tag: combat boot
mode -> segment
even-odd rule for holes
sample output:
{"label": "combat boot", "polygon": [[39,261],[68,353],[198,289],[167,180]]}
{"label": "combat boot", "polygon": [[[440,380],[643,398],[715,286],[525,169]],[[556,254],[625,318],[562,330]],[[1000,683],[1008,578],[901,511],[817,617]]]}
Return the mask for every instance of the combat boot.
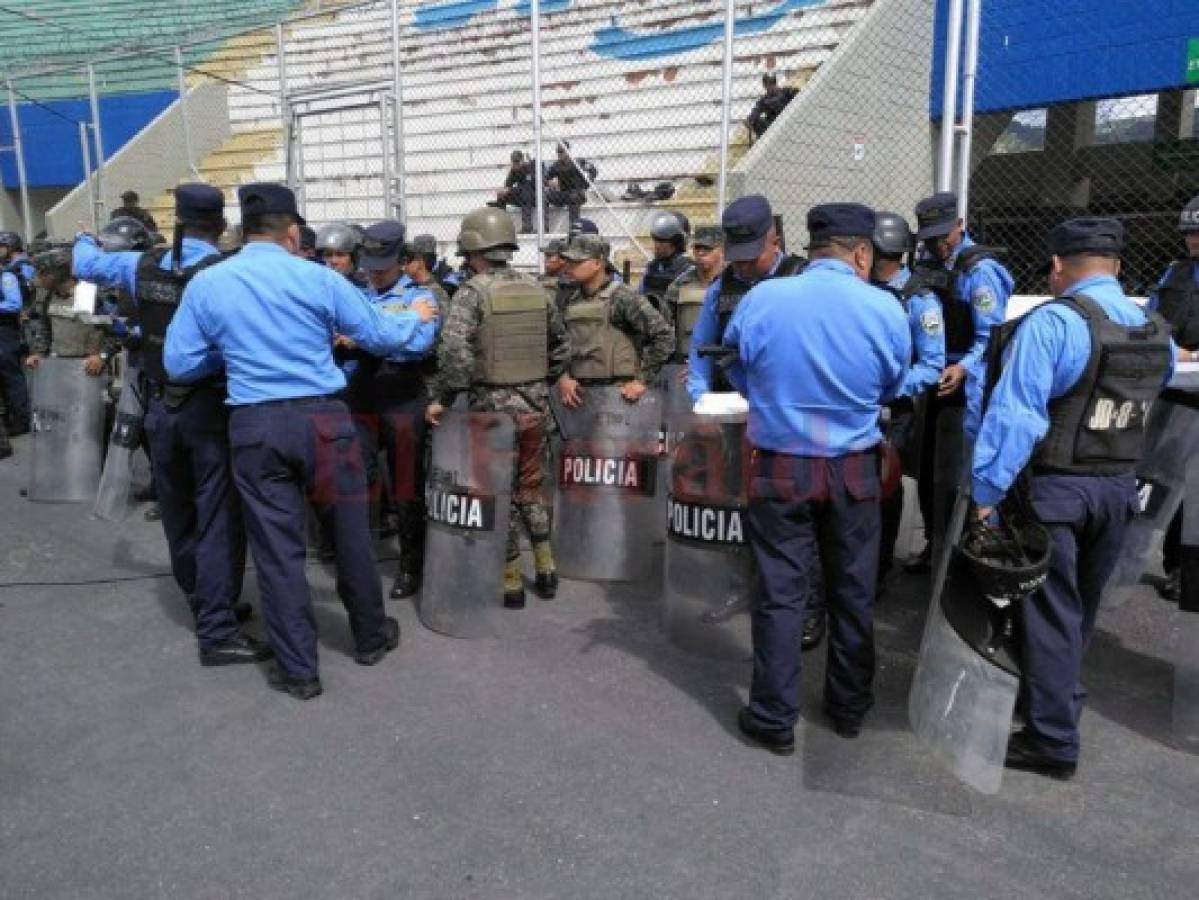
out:
{"label": "combat boot", "polygon": [[506,563],[504,571],[504,607],[510,609],[523,609],[526,604],[526,599],[519,557]]}
{"label": "combat boot", "polygon": [[550,542],[547,540],[534,543],[533,547],[536,573],[534,587],[537,594],[543,599],[547,600],[552,599],[556,596],[559,580],[555,570],[554,562]]}

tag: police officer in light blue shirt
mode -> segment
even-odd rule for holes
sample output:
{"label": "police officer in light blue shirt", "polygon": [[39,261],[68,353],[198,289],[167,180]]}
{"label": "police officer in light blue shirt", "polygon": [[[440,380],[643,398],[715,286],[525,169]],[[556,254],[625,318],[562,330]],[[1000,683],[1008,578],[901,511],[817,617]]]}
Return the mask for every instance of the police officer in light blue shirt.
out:
{"label": "police officer in light blue shirt", "polygon": [[1023,686],[1020,697],[1025,726],[1009,743],[1006,765],[1062,778],[1073,775],[1080,750],[1078,724],[1084,692],[1080,686],[1082,655],[1093,632],[1101,593],[1117,560],[1127,524],[1138,507],[1135,468],[1142,451],[1146,411],[1173,370],[1174,349],[1166,323],[1126,298],[1117,280],[1124,241],[1123,227],[1116,220],[1084,218],[1060,224],[1048,235],[1052,259],[1049,288],[1060,298],[997,330],[988,360],[985,411],[973,453],[973,497],[980,520],[1007,513],[1006,497],[1016,493],[1014,502],[1027,505],[1051,534],[1052,553],[1047,583],[1021,603],[1019,621]]}
{"label": "police officer in light blue shirt", "polygon": [[[421,324],[408,344],[380,360],[374,374],[373,391],[378,432],[387,458],[393,502],[398,518],[400,548],[398,572],[390,595],[392,599],[404,599],[418,593],[422,573],[425,537],[425,449],[428,438],[428,426],[424,414],[430,400],[427,378],[433,373],[436,361],[434,352],[441,318]],[[390,219],[370,226],[365,233],[360,264],[369,281],[368,300],[386,313],[404,313],[419,299],[441,312],[431,289],[415,284],[404,271],[411,251],[402,223]]]}
{"label": "police officer in light blue shirt", "polygon": [[231,408],[229,432],[235,482],[244,504],[249,543],[256,563],[268,639],[278,661],[269,678],[272,686],[302,700],[320,694],[314,615],[305,571],[305,499],[309,499],[332,529],[336,558],[338,592],[349,614],[358,663],[371,666],[399,644],[399,624],[384,616],[381,593],[370,540],[367,487],[355,428],[341,395],[346,383],[331,354],[335,334],[345,335],[368,351],[384,357],[406,346],[433,317],[432,307],[417,300],[409,312],[385,314],[372,304],[340,274],[299,257],[302,224],[292,192],[280,184],[251,184],[238,188],[246,246],[234,257],[195,276],[167,333],[164,362],[173,380],[201,379],[225,367]]}
{"label": "police officer in light blue shirt", "polygon": [[907,317],[893,296],[866,283],[873,263],[874,212],[860,204],[844,203],[814,207],[808,217],[812,261],[801,276],[760,282],[740,302],[725,333],[724,343],[737,349],[737,359],[728,369],[729,380],[749,401],[747,436],[753,448],[747,517],[749,542],[759,571],[753,618],[754,668],[749,704],[739,714],[739,728],[751,740],[780,754],[793,751],[798,705],[800,636],[817,571],[823,566],[831,624],[824,696],[825,711],[838,735],[855,737],[873,701],[874,648],[872,615],[880,538],[880,412],[902,390],[912,352]]}
{"label": "police officer in light blue shirt", "polygon": [[798,274],[807,262],[802,257],[783,253],[770,204],[763,195],[749,195],[732,202],[722,214],[721,226],[724,236],[724,269],[708,288],[691,336],[686,388],[693,402],[706,392],[732,390],[723,369],[718,369],[711,358],[699,355],[698,348],[721,343],[731,317],[746,293],[756,284],[767,279]]}
{"label": "police officer in light blue shirt", "polygon": [[9,435],[16,436],[28,432],[30,425],[30,402],[21,362],[22,351],[21,316],[25,302],[32,294],[32,286],[35,273],[32,265],[24,254],[23,241],[17,233],[0,231],[0,387],[6,400],[8,420],[5,424]]}

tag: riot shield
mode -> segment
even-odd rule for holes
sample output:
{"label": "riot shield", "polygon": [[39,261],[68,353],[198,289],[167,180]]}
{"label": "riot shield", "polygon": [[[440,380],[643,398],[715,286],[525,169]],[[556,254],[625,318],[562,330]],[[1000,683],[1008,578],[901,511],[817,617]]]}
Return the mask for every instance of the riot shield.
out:
{"label": "riot shield", "polygon": [[687,367],[684,363],[671,363],[663,366],[654,385],[662,398],[662,427],[659,437],[659,455],[655,486],[655,503],[663,514],[657,518],[659,525],[654,536],[655,543],[663,544],[667,537],[667,521],[666,510],[670,488],[673,450],[681,436],[680,432],[691,413],[693,404],[686,390],[685,380]]}
{"label": "riot shield", "polygon": [[[954,507],[954,501],[963,485],[965,451],[964,421],[965,409],[961,407],[943,408],[937,416],[934,467],[934,507],[933,540],[934,555],[938,552],[943,544],[953,544],[958,534],[949,530],[949,523]],[[951,535],[946,542],[946,534]]]}
{"label": "riot shield", "polygon": [[1120,607],[1135,591],[1149,563],[1160,552],[1165,533],[1181,502],[1185,491],[1185,469],[1188,459],[1199,450],[1199,409],[1187,404],[1199,401],[1199,395],[1172,391],[1155,401],[1147,419],[1144,454],[1137,468],[1140,508],[1138,514],[1129,525],[1117,564],[1104,590],[1102,605],[1105,609]]}
{"label": "riot shield", "polygon": [[[1199,754],[1199,502],[1188,501],[1184,508],[1182,528],[1182,590],[1179,608],[1175,616],[1174,654],[1173,728],[1175,743],[1180,749]],[[1193,457],[1186,465],[1185,486],[1187,497],[1199,498],[1199,457]]]}
{"label": "riot shield", "polygon": [[124,374],[124,382],[116,409],[116,413],[93,510],[93,515],[105,521],[122,522],[128,513],[128,502],[132,476],[132,455],[140,440],[146,409],[145,389],[138,367],[129,367]]}
{"label": "riot shield", "polygon": [[444,413],[440,425],[433,429],[432,451],[426,484],[427,529],[422,584],[418,602],[419,619],[429,629],[449,636],[468,638],[495,636],[499,633],[502,610],[503,578],[512,489],[515,443],[515,422],[505,413],[485,413],[451,409]]}
{"label": "riot shield", "polygon": [[745,531],[749,457],[744,415],[724,422],[711,417],[693,415],[674,422],[679,439],[671,454],[672,468],[667,505],[667,541],[665,553],[664,627],[671,641],[685,650],[709,657],[743,661],[753,656],[749,616],[752,594],[753,562]]}
{"label": "riot shield", "polygon": [[[954,545],[947,541],[935,557],[932,601],[909,698],[909,717],[914,732],[940,763],[966,784],[990,795],[999,790],[1019,682],[1011,651],[1011,624],[981,596],[962,565],[955,564]],[[969,497],[964,492],[956,501],[948,528],[950,534],[960,535],[969,509]]]}
{"label": "riot shield", "polygon": [[623,399],[618,385],[585,385],[583,405],[573,410],[562,406],[556,392],[550,391],[562,437],[556,467],[556,490],[554,506],[554,552],[558,573],[564,577],[596,581],[632,581],[650,578],[653,562],[654,536],[661,532],[664,509],[656,503],[659,432],[662,426],[661,395],[651,389],[634,404]]}
{"label": "riot shield", "polygon": [[83,359],[51,357],[43,360],[33,372],[31,394],[33,442],[30,463],[29,499],[38,502],[89,502],[95,499],[100,477],[102,434],[104,425],[103,378],[89,376],[83,371]]}

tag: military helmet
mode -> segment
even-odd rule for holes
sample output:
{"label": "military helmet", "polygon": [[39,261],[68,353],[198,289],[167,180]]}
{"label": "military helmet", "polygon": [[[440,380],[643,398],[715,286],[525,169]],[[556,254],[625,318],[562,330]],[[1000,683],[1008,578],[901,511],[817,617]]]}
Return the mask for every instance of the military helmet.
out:
{"label": "military helmet", "polygon": [[1199,232],[1199,196],[1196,196],[1189,202],[1183,210],[1180,216],[1179,229],[1184,234]]}
{"label": "military helmet", "polygon": [[957,548],[957,552],[969,567],[979,590],[988,601],[1000,608],[1022,601],[1047,581],[1052,552],[1052,540],[1046,528],[1033,518],[1012,521],[1005,516],[997,526],[991,526],[974,518]]}
{"label": "military helmet", "polygon": [[430,234],[421,234],[413,237],[410,246],[411,253],[415,256],[424,257],[427,261],[431,259],[435,262],[438,251],[438,247],[436,237]]}
{"label": "military helmet", "polygon": [[650,225],[650,234],[653,239],[662,241],[683,240],[690,231],[689,222],[684,215],[671,211],[659,211],[652,219]]}
{"label": "military helmet", "polygon": [[353,255],[357,253],[363,239],[360,234],[350,223],[336,222],[324,226],[317,232],[315,248],[317,252],[328,251]]}
{"label": "military helmet", "polygon": [[32,257],[32,264],[38,274],[52,274],[64,277],[70,275],[71,263],[71,254],[68,249],[59,247],[45,250]]}
{"label": "military helmet", "polygon": [[100,230],[98,237],[101,247],[108,252],[131,251],[146,251],[152,246],[151,235],[143,223],[133,217],[122,216],[113,219]]}
{"label": "military helmet", "polygon": [[465,256],[471,253],[482,253],[485,258],[495,261],[506,262],[518,248],[516,229],[510,216],[505,211],[486,206],[474,210],[465,216],[462,221],[458,238],[459,255]]}
{"label": "military helmet", "polygon": [[21,236],[15,232],[11,231],[0,232],[0,246],[6,247],[10,250],[19,251],[23,249],[23,242]]}
{"label": "military helmet", "polygon": [[872,243],[879,254],[892,257],[898,257],[911,250],[913,237],[907,220],[897,213],[880,211],[875,214],[875,227],[872,237]]}

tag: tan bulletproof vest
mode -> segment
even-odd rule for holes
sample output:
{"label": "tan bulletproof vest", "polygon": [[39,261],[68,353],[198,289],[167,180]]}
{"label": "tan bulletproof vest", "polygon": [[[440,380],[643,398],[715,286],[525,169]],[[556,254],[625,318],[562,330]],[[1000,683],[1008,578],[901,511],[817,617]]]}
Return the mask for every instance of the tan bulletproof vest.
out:
{"label": "tan bulletproof vest", "polygon": [[478,333],[479,352],[476,359],[475,381],[487,385],[517,385],[545,379],[548,373],[547,354],[548,331],[547,320],[547,298],[544,290],[538,283],[523,279],[515,280],[498,279],[493,276],[477,276],[471,283],[483,296],[483,320]]}
{"label": "tan bulletproof vest", "polygon": [[689,353],[692,334],[700,313],[707,290],[706,286],[698,282],[691,282],[679,288],[675,314],[676,319],[675,325],[678,344],[677,351],[680,355],[685,356]]}
{"label": "tan bulletproof vest", "polygon": [[69,299],[61,303],[50,303],[45,310],[51,321],[51,353],[61,357],[83,357],[89,355],[97,347],[96,327],[79,321],[73,308],[72,303]]}
{"label": "tan bulletproof vest", "polygon": [[609,380],[635,378],[639,368],[639,353],[633,340],[623,331],[610,323],[610,302],[601,294],[597,299],[579,301],[566,306],[564,316],[571,343],[572,359],[571,370],[574,377],[581,380]]}

